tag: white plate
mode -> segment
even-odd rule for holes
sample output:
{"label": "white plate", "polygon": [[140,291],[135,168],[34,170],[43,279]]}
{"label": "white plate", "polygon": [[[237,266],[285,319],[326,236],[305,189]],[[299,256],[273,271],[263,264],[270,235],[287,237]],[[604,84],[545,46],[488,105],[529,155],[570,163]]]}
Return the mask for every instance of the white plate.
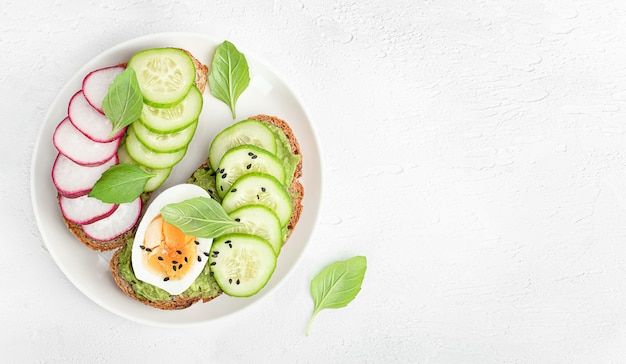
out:
{"label": "white plate", "polygon": [[[250,85],[237,102],[237,121],[258,114],[275,115],[288,121],[300,143],[303,156],[303,176],[301,180],[305,190],[304,209],[300,221],[287,244],[282,250],[275,272],[265,288],[258,294],[250,298],[234,298],[223,295],[208,303],[198,303],[187,309],[175,311],[164,311],[144,305],[124,295],[115,284],[108,268],[110,253],[99,253],[86,248],[67,230],[61,216],[57,201],[56,190],[51,180],[51,169],[56,153],[52,140],[54,128],[66,116],[69,99],[80,87],[83,78],[90,70],[125,62],[137,51],[148,48],[173,46],[186,49],[208,66],[215,49],[222,41],[204,35],[184,33],[164,33],[146,36],[127,41],[104,52],[79,69],[59,93],[48,111],[38,135],[32,162],[31,179],[32,200],[35,216],[46,247],[60,269],[80,291],[107,310],[134,321],[155,326],[189,326],[202,324],[230,315],[260,301],[286,280],[303,255],[318,218],[321,194],[321,158],[312,123],[299,99],[281,77],[273,70],[248,51],[239,49],[245,54],[249,64],[251,79]],[[184,159],[174,168],[170,177],[161,189],[183,182],[207,157],[209,144],[218,131],[234,122],[226,105],[212,97],[207,89],[204,96],[205,103],[196,134]]]}

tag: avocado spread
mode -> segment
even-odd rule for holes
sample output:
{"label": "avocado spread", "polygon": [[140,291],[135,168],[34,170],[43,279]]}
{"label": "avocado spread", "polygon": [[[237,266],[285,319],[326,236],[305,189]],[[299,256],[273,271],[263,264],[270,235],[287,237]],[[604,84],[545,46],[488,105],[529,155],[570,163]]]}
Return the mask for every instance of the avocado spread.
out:
{"label": "avocado spread", "polygon": [[[137,279],[131,267],[131,253],[133,240],[132,238],[127,240],[128,241],[119,255],[119,268],[122,276],[132,287],[138,297],[154,301],[168,301],[173,298],[167,291]],[[180,295],[184,297],[200,296],[203,298],[209,298],[217,296],[221,291],[215,280],[210,274],[209,266],[205,265],[204,269],[189,288]]]}
{"label": "avocado spread", "polygon": [[266,124],[274,134],[276,137],[276,142],[277,148],[276,155],[278,159],[282,161],[286,176],[294,176],[295,170],[300,160],[301,156],[293,153],[292,152],[289,140],[285,134],[280,128],[273,124]]}
{"label": "avocado spread", "polygon": [[[132,238],[127,240],[128,241],[119,255],[119,264],[120,272],[123,277],[132,287],[138,297],[154,301],[170,301],[173,297],[169,293],[162,289],[137,279],[131,267],[131,253],[133,240]],[[300,160],[300,156],[292,153],[289,140],[281,129],[271,124],[266,124],[272,131],[276,137],[277,152],[276,153],[277,158],[282,161],[285,172],[289,175],[293,176],[296,168]],[[180,295],[184,297],[199,296],[206,298],[213,297],[222,292],[221,291],[215,280],[211,275],[209,266],[207,264],[194,283]],[[214,193],[215,189],[215,172],[208,168],[199,168],[188,181],[188,183],[193,183],[207,190],[212,197],[221,202],[218,195]],[[283,232],[283,238],[286,238],[286,228]]]}

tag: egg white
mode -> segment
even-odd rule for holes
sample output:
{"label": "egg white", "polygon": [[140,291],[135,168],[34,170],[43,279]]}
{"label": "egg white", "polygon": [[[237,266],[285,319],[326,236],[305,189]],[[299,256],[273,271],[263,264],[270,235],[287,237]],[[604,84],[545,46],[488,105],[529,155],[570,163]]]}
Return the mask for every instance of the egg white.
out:
{"label": "egg white", "polygon": [[151,203],[147,209],[137,229],[134,239],[131,254],[132,267],[136,277],[140,280],[158,287],[166,291],[172,295],[177,295],[188,289],[202,271],[208,260],[204,252],[209,252],[213,239],[195,237],[200,244],[196,246],[197,250],[197,255],[203,260],[199,263],[197,259],[192,259],[191,266],[184,277],[179,279],[164,281],[162,276],[153,272],[149,267],[145,266],[144,251],[140,247],[143,243],[146,230],[151,221],[159,214],[161,209],[168,204],[181,202],[190,199],[198,197],[210,197],[207,191],[196,185],[190,184],[180,184],[171,187],[159,194]]}

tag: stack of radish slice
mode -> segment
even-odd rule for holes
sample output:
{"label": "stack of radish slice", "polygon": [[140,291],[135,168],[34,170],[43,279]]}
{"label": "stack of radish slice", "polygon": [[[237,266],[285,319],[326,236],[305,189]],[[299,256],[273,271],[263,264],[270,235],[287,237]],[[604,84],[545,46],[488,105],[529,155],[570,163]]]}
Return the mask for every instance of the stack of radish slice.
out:
{"label": "stack of radish slice", "polygon": [[57,125],[53,137],[53,142],[58,153],[52,169],[52,180],[59,194],[59,201],[63,215],[68,221],[81,226],[86,235],[98,241],[108,241],[116,238],[134,227],[139,218],[142,206],[141,196],[129,203],[119,204],[109,204],[88,196],[95,183],[108,168],[119,163],[117,153],[125,129],[110,137],[113,126],[102,110],[102,101],[115,77],[125,69],[122,65],[94,70],[83,79],[82,89],[75,93],[69,102],[67,116]]}

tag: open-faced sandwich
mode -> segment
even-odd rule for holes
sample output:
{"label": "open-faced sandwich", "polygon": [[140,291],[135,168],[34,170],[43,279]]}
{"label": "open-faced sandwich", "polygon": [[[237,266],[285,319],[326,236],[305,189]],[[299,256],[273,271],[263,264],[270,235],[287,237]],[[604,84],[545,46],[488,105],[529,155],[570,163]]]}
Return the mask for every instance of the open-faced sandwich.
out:
{"label": "open-faced sandwich", "polygon": [[[133,239],[128,239],[126,246],[115,252],[110,267],[117,284],[128,295],[146,304],[163,309],[178,309],[187,307],[200,300],[207,302],[223,292],[233,296],[250,296],[259,291],[269,279],[274,270],[281,248],[296,225],[302,211],[303,188],[298,179],[301,175],[302,165],[299,145],[293,133],[284,120],[264,115],[259,115],[237,123],[221,132],[213,141],[207,161],[196,170],[188,180],[189,185],[176,185],[156,197],[149,207]],[[195,235],[186,235],[166,222],[159,212],[165,206],[200,196],[211,196],[237,224],[226,228],[212,240]],[[219,161],[212,165],[211,160]]]}
{"label": "open-faced sandwich", "polygon": [[[102,251],[115,249],[123,245],[127,239],[133,235],[133,230],[151,193],[164,183],[174,166],[184,157],[188,145],[194,135],[203,103],[202,93],[206,87],[208,68],[186,51],[173,48],[159,48],[138,52],[125,64],[95,70],[84,77],[81,90],[76,92],[69,102],[67,116],[57,126],[53,138],[58,154],[52,169],[52,179],[58,192],[58,197],[63,217],[70,231],[85,245],[92,249]],[[127,202],[115,203],[92,197],[91,193],[96,183],[111,167],[128,163],[139,166],[153,176],[145,183],[143,194]],[[127,125],[115,125],[130,107],[135,107],[141,117]],[[130,86],[133,74],[125,74],[133,69],[142,95],[138,98],[123,99],[124,94],[133,90]],[[128,101],[134,101],[136,105],[130,105]],[[170,61],[168,65],[162,64],[166,60]],[[119,76],[120,82],[113,83]],[[121,191],[110,190],[114,194]]]}
{"label": "open-faced sandwich", "polygon": [[[96,70],[85,77],[82,88],[70,101],[67,118],[60,123],[54,135],[54,143],[59,153],[51,173],[57,190],[60,208],[69,230],[85,245],[93,250],[115,250],[109,265],[113,278],[125,294],[145,304],[162,309],[183,309],[199,301],[209,301],[223,292],[233,296],[250,296],[262,289],[273,274],[279,254],[302,214],[303,185],[298,181],[302,174],[302,155],[297,139],[287,122],[275,116],[257,115],[231,125],[206,142],[207,158],[195,171],[189,171],[188,183],[176,185],[162,191],[158,189],[168,178],[172,169],[185,155],[199,121],[208,69],[188,52],[174,48],[157,48],[138,52],[126,64]],[[141,100],[136,117],[127,111],[138,105],[132,93],[140,93]]]}

